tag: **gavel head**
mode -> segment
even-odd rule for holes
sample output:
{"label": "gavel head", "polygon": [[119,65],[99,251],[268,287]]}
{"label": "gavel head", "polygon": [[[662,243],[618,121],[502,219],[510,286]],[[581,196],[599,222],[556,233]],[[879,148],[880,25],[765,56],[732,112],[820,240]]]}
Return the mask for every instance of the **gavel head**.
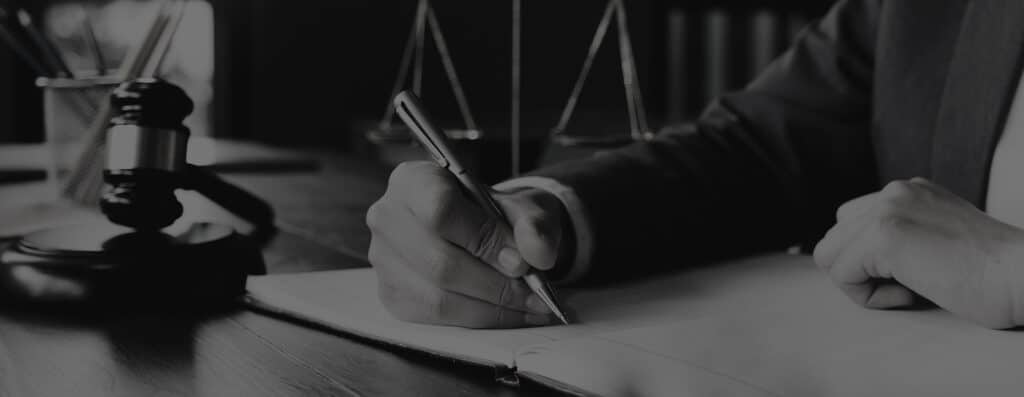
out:
{"label": "gavel head", "polygon": [[181,88],[165,81],[153,78],[142,78],[121,84],[113,93],[111,101],[116,115],[111,121],[107,134],[107,162],[103,175],[105,184],[100,204],[102,212],[114,223],[140,230],[155,231],[170,225],[181,216],[183,210],[174,193],[181,184],[180,179],[186,165],[186,156],[189,131],[181,122],[193,111],[193,103]]}

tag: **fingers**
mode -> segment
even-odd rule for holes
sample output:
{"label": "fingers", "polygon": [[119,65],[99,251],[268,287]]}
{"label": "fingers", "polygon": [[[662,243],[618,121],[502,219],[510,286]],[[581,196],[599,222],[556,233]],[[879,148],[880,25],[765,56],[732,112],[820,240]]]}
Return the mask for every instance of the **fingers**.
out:
{"label": "fingers", "polygon": [[908,220],[916,222],[927,223],[933,219],[921,198],[934,194],[929,190],[933,187],[924,188],[921,184],[927,182],[920,178],[910,181],[894,181],[885,186],[881,191],[856,198],[840,206],[837,212],[837,223],[819,243],[815,250],[814,256],[819,263],[833,263],[840,249],[845,246],[866,227],[872,227],[887,223],[897,223]]}
{"label": "fingers", "polygon": [[384,211],[375,216],[375,224],[379,222],[390,226],[389,233],[374,235],[369,252],[369,259],[377,271],[381,289],[381,300],[391,313],[403,320],[424,323],[451,325],[477,328],[500,327],[515,327],[550,324],[552,319],[548,310],[534,295],[521,279],[507,277],[462,249],[436,235],[421,224],[413,216],[394,211]]}
{"label": "fingers", "polygon": [[537,303],[530,303],[532,293],[518,280],[504,277],[480,262],[475,267],[493,273],[497,278],[505,280],[500,286],[484,293],[487,299],[480,299],[444,288],[483,285],[473,283],[453,282],[437,283],[433,280],[421,277],[414,267],[393,254],[394,250],[380,246],[376,240],[370,250],[378,274],[379,298],[390,313],[405,321],[476,328],[503,328],[544,325],[551,324],[553,319],[543,306],[531,313],[531,308],[537,309]]}
{"label": "fingers", "polygon": [[918,302],[917,294],[908,288],[889,278],[876,276],[878,264],[866,262],[862,253],[857,252],[846,255],[847,257],[828,267],[827,272],[834,284],[855,303],[871,309],[891,309],[908,307]]}
{"label": "fingers", "polygon": [[852,301],[862,306],[870,309],[883,310],[897,309],[911,307],[919,301],[918,295],[909,289],[895,282],[877,281],[858,284],[837,284],[841,291],[845,293]]}
{"label": "fingers", "polygon": [[530,196],[514,196],[498,195],[497,200],[503,209],[513,227],[515,243],[523,259],[532,267],[542,270],[548,270],[554,267],[558,259],[559,249],[563,235],[561,214],[558,210],[561,205],[557,198],[545,192]]}
{"label": "fingers", "polygon": [[843,249],[849,245],[872,220],[871,216],[861,215],[854,217],[848,217],[844,220],[839,221],[836,225],[832,227],[815,247],[813,254],[816,263],[821,267],[826,269],[832,266],[836,261]]}
{"label": "fingers", "polygon": [[559,210],[561,205],[556,197],[530,196],[531,192],[525,191],[495,196],[513,227],[489,214],[466,194],[456,178],[447,171],[432,164],[421,162],[401,164],[391,175],[387,193],[367,211],[366,221],[372,233],[369,260],[378,273],[382,303],[397,317],[410,321],[471,327],[507,327],[550,324],[553,319],[548,308],[519,277],[530,269],[529,263],[540,269],[548,269],[555,265],[561,241],[561,212],[546,210],[553,200]]}
{"label": "fingers", "polygon": [[922,197],[931,194],[929,182],[919,179],[911,181],[897,181],[889,184],[879,192],[866,195],[850,201],[840,207],[837,213],[837,223],[816,246],[814,253],[815,262],[828,273],[833,282],[855,302],[869,308],[884,309],[909,306],[917,302],[917,293],[893,280],[896,264],[901,263],[899,256],[902,250],[895,245],[908,242],[904,227],[927,215],[920,205]]}
{"label": "fingers", "polygon": [[885,248],[883,240],[887,234],[879,232],[876,227],[875,232],[869,231],[861,233],[842,249],[835,261],[826,267],[827,272],[834,284],[854,302],[868,308],[877,309],[890,309],[910,306],[916,302],[916,293],[892,280],[893,275],[888,261],[893,259],[894,252]]}
{"label": "fingers", "polygon": [[[411,212],[429,231],[458,246],[510,277],[519,277],[526,273],[528,267],[516,247],[512,232],[502,220],[489,216],[486,211],[464,194],[458,182],[448,171],[428,163],[405,163],[394,170],[390,184],[396,186],[403,203]],[[415,187],[415,189],[402,190],[402,185]]]}
{"label": "fingers", "polygon": [[908,288],[895,282],[877,282],[873,284],[874,289],[869,295],[863,306],[874,309],[894,309],[911,307],[920,301],[920,297]]}
{"label": "fingers", "polygon": [[412,222],[401,232],[393,236],[394,242],[384,238],[372,240],[369,254],[371,261],[378,270],[379,277],[394,280],[394,284],[401,285],[407,283],[424,282],[435,288],[467,296],[487,302],[494,305],[521,311],[530,311],[526,303],[532,292],[521,279],[507,277],[460,249],[420,228]]}

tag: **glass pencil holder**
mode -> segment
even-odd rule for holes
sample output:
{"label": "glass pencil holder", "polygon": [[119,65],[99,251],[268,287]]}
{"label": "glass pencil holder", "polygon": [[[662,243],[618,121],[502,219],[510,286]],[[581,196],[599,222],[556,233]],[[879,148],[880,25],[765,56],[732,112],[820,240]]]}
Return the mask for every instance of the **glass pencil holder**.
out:
{"label": "glass pencil holder", "polygon": [[46,181],[54,199],[58,198],[70,172],[75,165],[86,143],[87,137],[103,104],[108,101],[111,92],[122,81],[116,77],[60,78],[42,78],[36,79],[36,86],[42,90],[43,108],[44,148],[46,171]]}

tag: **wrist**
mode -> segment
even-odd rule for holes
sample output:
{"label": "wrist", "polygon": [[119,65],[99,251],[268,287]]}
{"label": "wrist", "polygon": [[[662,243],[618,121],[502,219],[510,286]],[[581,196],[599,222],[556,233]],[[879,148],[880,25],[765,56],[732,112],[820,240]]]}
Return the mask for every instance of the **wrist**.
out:
{"label": "wrist", "polygon": [[961,283],[960,294],[953,294],[950,307],[938,304],[957,314],[970,318],[980,325],[994,329],[1005,329],[1024,324],[1024,231],[1014,230],[1007,234],[1005,229],[997,237],[989,239],[990,244],[987,251],[988,259],[982,266],[975,267],[973,275],[963,279],[973,281]]}
{"label": "wrist", "polygon": [[1004,272],[1003,273],[1010,282],[1009,298],[1011,302],[1011,320],[1014,326],[1020,326],[1024,325],[1024,231],[1020,231],[1008,251],[1002,259]]}

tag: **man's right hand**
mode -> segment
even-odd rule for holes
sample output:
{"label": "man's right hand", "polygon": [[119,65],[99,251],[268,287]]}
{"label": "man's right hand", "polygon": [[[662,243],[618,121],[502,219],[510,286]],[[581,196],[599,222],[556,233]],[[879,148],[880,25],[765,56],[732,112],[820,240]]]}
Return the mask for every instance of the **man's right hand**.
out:
{"label": "man's right hand", "polygon": [[513,230],[488,217],[482,208],[464,194],[458,180],[446,170],[426,161],[400,164],[391,175],[387,191],[367,212],[367,224],[373,233],[368,258],[378,274],[380,300],[393,315],[407,321],[477,328],[506,328],[552,324],[554,319],[542,301],[520,279],[529,269],[549,270],[557,263],[563,236],[562,221],[567,215],[558,197],[538,189],[526,189],[506,193],[492,192],[508,218]]}

